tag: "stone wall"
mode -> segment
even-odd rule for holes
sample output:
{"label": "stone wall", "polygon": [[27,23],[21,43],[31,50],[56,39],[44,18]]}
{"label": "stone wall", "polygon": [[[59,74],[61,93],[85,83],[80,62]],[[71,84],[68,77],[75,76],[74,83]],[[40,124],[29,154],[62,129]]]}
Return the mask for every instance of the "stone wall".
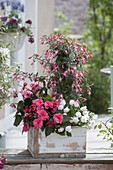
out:
{"label": "stone wall", "polygon": [[[84,23],[87,17],[88,4],[89,0],[55,0],[55,11],[62,11],[64,15],[65,15],[68,21],[72,19],[74,22],[74,24],[72,28],[74,34],[82,34],[83,32],[86,28],[84,25]],[[59,26],[60,22],[59,18],[57,17],[55,17],[54,23],[54,27],[57,28]]]}
{"label": "stone wall", "polygon": [[91,163],[93,164],[68,164],[70,165],[66,164],[27,164],[19,165],[15,166],[5,165],[4,170],[108,170],[106,169],[111,170],[113,170],[113,164],[95,164]]}

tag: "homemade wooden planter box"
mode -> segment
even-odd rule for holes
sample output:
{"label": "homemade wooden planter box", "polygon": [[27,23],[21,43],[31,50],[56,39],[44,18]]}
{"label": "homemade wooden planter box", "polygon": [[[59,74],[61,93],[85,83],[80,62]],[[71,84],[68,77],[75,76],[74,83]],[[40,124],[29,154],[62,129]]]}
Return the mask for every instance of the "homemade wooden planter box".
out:
{"label": "homemade wooden planter box", "polygon": [[72,157],[82,158],[86,156],[86,128],[80,127],[73,127],[72,132],[72,137],[62,136],[58,135],[60,134],[53,133],[47,137],[46,138],[45,133],[40,130],[39,130],[32,128],[31,127],[28,133],[28,149],[31,154],[33,157],[46,158],[59,158],[61,157],[66,158],[64,157],[74,158]]}

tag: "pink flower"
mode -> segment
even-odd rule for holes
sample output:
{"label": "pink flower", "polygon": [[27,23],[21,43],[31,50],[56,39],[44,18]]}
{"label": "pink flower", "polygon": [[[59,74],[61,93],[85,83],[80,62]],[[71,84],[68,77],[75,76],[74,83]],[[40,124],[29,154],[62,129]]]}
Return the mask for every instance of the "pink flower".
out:
{"label": "pink flower", "polygon": [[44,44],[44,39],[42,37],[40,41],[41,41],[41,44]]}
{"label": "pink flower", "polygon": [[24,122],[23,131],[25,132],[29,131],[29,124],[26,122]]}
{"label": "pink flower", "polygon": [[33,100],[32,103],[36,105],[37,107],[41,107],[43,104],[44,103],[42,99],[35,99],[37,100]]}
{"label": "pink flower", "polygon": [[48,122],[47,124],[49,128],[50,128],[56,124],[53,122]]}
{"label": "pink flower", "polygon": [[49,119],[49,117],[48,113],[44,110],[40,110],[39,112],[38,110],[38,116],[41,120],[45,120]]}
{"label": "pink flower", "polygon": [[23,95],[24,99],[29,98],[31,96],[32,92],[29,90],[25,90],[24,92],[23,90]]}
{"label": "pink flower", "polygon": [[59,105],[60,105],[60,101],[58,100],[53,102],[53,107],[55,110],[58,109]]}
{"label": "pink flower", "polygon": [[16,103],[12,103],[9,105],[13,108],[16,108]]}
{"label": "pink flower", "polygon": [[57,124],[61,124],[63,120],[63,115],[60,113],[58,113],[54,115],[53,118],[55,123]]}
{"label": "pink flower", "polygon": [[29,113],[27,114],[22,118],[32,118],[32,114],[31,113]]}
{"label": "pink flower", "polygon": [[0,92],[3,92],[3,87],[0,86]]}
{"label": "pink flower", "polygon": [[38,118],[33,121],[34,128],[39,129],[43,126],[43,121],[40,119]]}
{"label": "pink flower", "polygon": [[14,98],[18,97],[18,93],[16,89],[13,89],[13,96]]}
{"label": "pink flower", "polygon": [[0,159],[0,169],[3,169],[6,161],[6,159],[3,154],[2,157]]}
{"label": "pink flower", "polygon": [[45,104],[44,104],[46,109],[53,108],[53,102],[47,101],[46,100]]}

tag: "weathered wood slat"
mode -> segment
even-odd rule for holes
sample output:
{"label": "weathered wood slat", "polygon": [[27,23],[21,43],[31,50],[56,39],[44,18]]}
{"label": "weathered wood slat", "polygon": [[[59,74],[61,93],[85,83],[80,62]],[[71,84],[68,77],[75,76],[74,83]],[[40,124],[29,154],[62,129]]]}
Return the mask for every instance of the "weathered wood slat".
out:
{"label": "weathered wood slat", "polygon": [[72,129],[72,137],[62,136],[59,135],[55,133],[52,134],[47,137],[45,137],[45,133],[41,131],[39,131],[33,128],[31,128],[28,134],[28,149],[33,157],[38,157],[43,158],[48,157],[52,158],[53,157],[85,157],[86,153],[86,128],[80,127],[76,127]]}

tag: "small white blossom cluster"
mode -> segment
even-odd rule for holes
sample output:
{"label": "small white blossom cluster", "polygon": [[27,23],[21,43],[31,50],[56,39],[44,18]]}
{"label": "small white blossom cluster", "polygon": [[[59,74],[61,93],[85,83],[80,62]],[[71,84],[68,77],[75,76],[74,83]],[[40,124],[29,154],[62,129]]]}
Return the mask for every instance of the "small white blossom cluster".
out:
{"label": "small white blossom cluster", "polygon": [[8,48],[0,47],[0,55],[3,57],[9,58],[10,56],[10,50]]}
{"label": "small white blossom cluster", "polygon": [[94,127],[97,128],[99,131],[98,136],[103,136],[103,139],[111,142],[111,148],[113,145],[113,117],[110,117],[109,119],[104,122],[100,122]]}
{"label": "small white blossom cluster", "polygon": [[64,131],[69,132],[67,133],[71,133],[72,129],[72,126],[83,126],[87,125],[90,128],[94,128],[95,124],[95,119],[97,119],[98,115],[94,114],[94,113],[89,111],[87,108],[87,106],[80,107],[79,102],[80,101],[70,100],[68,104],[67,105],[64,99],[61,99],[61,100],[58,110],[59,108],[60,112],[61,110],[65,120],[66,118],[68,121],[68,126],[60,127],[58,130],[59,134],[60,133]]}

